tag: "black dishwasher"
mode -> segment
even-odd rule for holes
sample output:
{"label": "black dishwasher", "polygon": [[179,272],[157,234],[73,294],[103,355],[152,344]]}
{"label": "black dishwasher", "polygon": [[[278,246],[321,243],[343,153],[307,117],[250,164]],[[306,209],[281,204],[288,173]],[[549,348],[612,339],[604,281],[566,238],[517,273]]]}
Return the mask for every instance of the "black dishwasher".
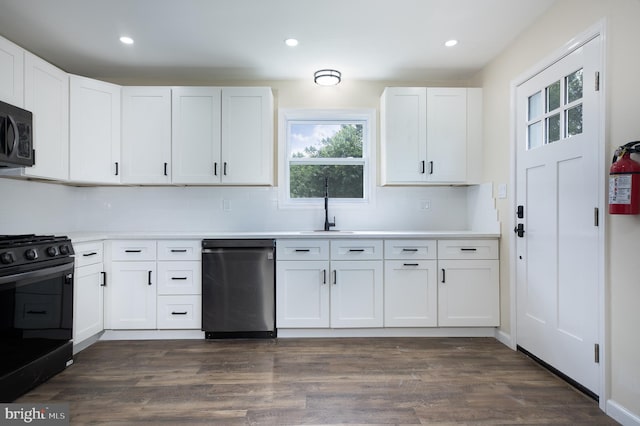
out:
{"label": "black dishwasher", "polygon": [[275,241],[270,239],[207,239],[202,241],[202,328],[207,339],[231,338],[276,338],[275,317]]}

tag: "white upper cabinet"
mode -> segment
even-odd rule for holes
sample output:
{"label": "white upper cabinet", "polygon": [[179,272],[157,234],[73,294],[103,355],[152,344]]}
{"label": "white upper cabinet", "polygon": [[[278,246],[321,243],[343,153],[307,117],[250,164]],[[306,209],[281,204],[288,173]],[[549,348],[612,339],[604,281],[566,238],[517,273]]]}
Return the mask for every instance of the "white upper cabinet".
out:
{"label": "white upper cabinet", "polygon": [[25,108],[33,113],[33,144],[35,151],[35,163],[33,167],[24,168],[22,173],[26,176],[67,181],[69,177],[69,77],[67,73],[25,51]]}
{"label": "white upper cabinet", "polygon": [[70,75],[70,180],[75,182],[115,184],[120,182],[120,171],[121,87],[113,84],[78,76]]}
{"label": "white upper cabinet", "polygon": [[222,174],[221,153],[221,89],[209,87],[181,87],[172,89],[172,179],[173,183],[188,184],[210,184],[219,183]]}
{"label": "white upper cabinet", "polygon": [[479,179],[481,171],[481,89],[455,88],[400,88],[386,88],[381,99],[381,122],[382,184],[474,183]]}
{"label": "white upper cabinet", "polygon": [[0,37],[0,101],[6,102],[19,107],[24,107],[24,50],[6,39]]}
{"label": "white upper cabinet", "polygon": [[222,183],[231,184],[264,185],[271,185],[273,181],[273,96],[270,88],[262,87],[241,87],[239,88],[223,88],[222,93]]}
{"label": "white upper cabinet", "polygon": [[148,184],[168,184],[171,180],[171,87],[152,87],[122,87],[122,174],[121,178],[123,183]]}

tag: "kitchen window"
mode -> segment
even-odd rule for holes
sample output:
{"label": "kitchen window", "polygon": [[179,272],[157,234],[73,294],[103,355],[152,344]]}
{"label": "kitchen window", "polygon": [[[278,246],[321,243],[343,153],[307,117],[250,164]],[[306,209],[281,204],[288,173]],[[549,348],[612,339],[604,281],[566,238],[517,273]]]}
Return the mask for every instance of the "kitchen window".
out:
{"label": "kitchen window", "polygon": [[280,115],[280,150],[284,155],[280,176],[280,181],[283,188],[280,199],[285,205],[294,206],[317,205],[323,199],[325,191],[325,178],[328,178],[329,196],[333,202],[344,203],[360,203],[370,201],[374,171],[370,169],[376,164],[372,157],[373,133],[375,112],[367,110],[283,110]]}

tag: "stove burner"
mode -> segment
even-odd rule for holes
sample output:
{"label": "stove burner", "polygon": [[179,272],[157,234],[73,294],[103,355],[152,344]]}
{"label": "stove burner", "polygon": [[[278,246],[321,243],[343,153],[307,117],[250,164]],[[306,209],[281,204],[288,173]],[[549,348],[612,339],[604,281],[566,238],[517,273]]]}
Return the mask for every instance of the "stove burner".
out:
{"label": "stove burner", "polygon": [[65,236],[24,234],[20,235],[0,235],[0,271],[6,271],[7,268],[21,267],[35,269],[38,262],[43,262],[54,259],[66,258],[74,253],[70,240]]}

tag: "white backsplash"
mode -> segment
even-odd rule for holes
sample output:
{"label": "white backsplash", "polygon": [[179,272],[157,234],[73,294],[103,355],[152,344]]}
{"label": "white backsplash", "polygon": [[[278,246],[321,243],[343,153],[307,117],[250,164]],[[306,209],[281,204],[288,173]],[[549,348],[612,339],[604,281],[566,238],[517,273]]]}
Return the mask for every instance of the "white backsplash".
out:
{"label": "white backsplash", "polygon": [[[3,219],[0,223],[0,234],[31,233],[59,233],[93,231],[179,232],[246,231],[284,231],[321,229],[324,222],[324,210],[321,204],[312,208],[281,208],[278,204],[278,187],[77,187],[0,178],[0,193]],[[490,223],[495,216],[490,184],[487,189],[479,190],[475,187],[377,187],[373,202],[360,205],[345,206],[329,200],[330,217],[336,216],[337,229],[350,230],[473,230],[495,232],[497,221]],[[469,204],[477,208],[494,210],[478,214],[468,211]],[[478,203],[478,197],[488,199]]]}

